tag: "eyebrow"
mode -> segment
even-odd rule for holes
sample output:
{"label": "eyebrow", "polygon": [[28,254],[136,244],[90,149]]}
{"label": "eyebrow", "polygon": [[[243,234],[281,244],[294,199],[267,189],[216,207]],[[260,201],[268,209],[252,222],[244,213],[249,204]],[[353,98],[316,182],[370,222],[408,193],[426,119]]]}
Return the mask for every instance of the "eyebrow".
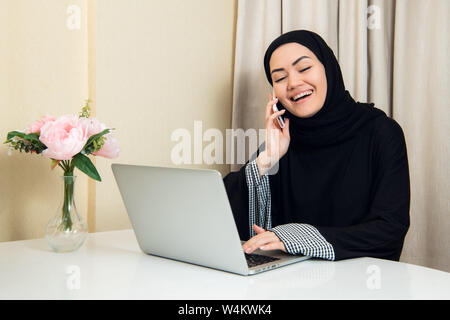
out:
{"label": "eyebrow", "polygon": [[[306,58],[311,58],[307,56],[303,56],[299,58],[292,63],[292,66],[295,66],[297,63]],[[283,68],[279,68],[277,69],[272,70],[271,74],[272,73],[286,70]]]}

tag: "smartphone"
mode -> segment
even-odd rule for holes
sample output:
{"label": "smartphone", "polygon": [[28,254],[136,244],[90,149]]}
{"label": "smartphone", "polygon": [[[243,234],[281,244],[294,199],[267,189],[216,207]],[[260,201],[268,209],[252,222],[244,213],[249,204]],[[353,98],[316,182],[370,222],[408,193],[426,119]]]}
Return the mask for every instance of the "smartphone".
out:
{"label": "smartphone", "polygon": [[[278,119],[279,126],[282,128],[286,127],[285,126],[284,120],[282,116],[278,116],[277,121]],[[276,102],[273,106],[273,110],[274,112],[278,112],[279,111],[277,107],[277,106]],[[273,90],[273,99],[275,99],[276,98],[275,93]]]}

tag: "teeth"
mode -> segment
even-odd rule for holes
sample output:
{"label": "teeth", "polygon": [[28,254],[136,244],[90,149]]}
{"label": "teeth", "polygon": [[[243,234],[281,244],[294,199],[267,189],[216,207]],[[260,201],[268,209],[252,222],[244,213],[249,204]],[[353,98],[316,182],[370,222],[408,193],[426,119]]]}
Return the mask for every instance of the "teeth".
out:
{"label": "teeth", "polygon": [[308,91],[306,91],[297,95],[294,98],[293,96],[293,100],[297,100],[307,95],[308,95],[312,94],[312,90]]}

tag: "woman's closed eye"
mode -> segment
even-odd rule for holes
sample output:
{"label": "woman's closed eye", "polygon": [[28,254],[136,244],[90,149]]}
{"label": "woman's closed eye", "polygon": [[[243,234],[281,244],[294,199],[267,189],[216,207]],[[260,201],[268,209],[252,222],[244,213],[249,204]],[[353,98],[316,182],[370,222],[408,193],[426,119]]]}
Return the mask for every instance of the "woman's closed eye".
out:
{"label": "woman's closed eye", "polygon": [[299,71],[299,72],[303,72],[309,70],[311,67],[312,66],[305,68]]}
{"label": "woman's closed eye", "polygon": [[[280,78],[274,81],[278,83],[279,82],[285,79],[287,77],[285,76],[281,78]],[[305,68],[301,70],[298,71],[301,73],[310,69],[311,67],[312,66]]]}

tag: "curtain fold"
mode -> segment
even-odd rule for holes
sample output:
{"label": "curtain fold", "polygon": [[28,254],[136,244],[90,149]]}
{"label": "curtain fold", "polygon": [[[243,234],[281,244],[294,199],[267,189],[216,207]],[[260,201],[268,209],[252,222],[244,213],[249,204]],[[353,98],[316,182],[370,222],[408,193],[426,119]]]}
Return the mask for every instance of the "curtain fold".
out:
{"label": "curtain fold", "polygon": [[232,128],[259,128],[264,127],[264,112],[261,112],[261,105],[264,106],[270,92],[267,86],[263,68],[263,59],[265,50],[272,40],[281,35],[281,0],[259,0],[257,1],[239,1],[236,33],[235,74],[234,81],[233,102]]}
{"label": "curtain fold", "polygon": [[[298,29],[307,29],[320,34],[333,50],[341,66],[346,88],[357,101],[373,103],[402,125],[407,141],[411,180],[411,226],[406,239],[401,260],[450,272],[450,204],[448,195],[450,176],[448,163],[450,158],[448,138],[450,134],[449,104],[450,96],[450,65],[449,61],[450,39],[448,35],[450,16],[450,1],[442,0],[238,0],[238,8],[232,125],[233,129],[263,129],[265,108],[271,88],[266,80],[263,65],[263,56],[269,43],[282,33]],[[231,170],[237,170],[243,164],[231,164]]]}
{"label": "curtain fold", "polygon": [[368,93],[367,87],[368,69],[368,53],[369,49],[367,44],[368,36],[368,30],[366,26],[366,9],[368,6],[368,0],[360,0],[356,1],[340,1],[338,13],[339,18],[338,49],[337,57],[341,67],[346,88],[352,95],[355,100],[362,101],[367,101]]}

